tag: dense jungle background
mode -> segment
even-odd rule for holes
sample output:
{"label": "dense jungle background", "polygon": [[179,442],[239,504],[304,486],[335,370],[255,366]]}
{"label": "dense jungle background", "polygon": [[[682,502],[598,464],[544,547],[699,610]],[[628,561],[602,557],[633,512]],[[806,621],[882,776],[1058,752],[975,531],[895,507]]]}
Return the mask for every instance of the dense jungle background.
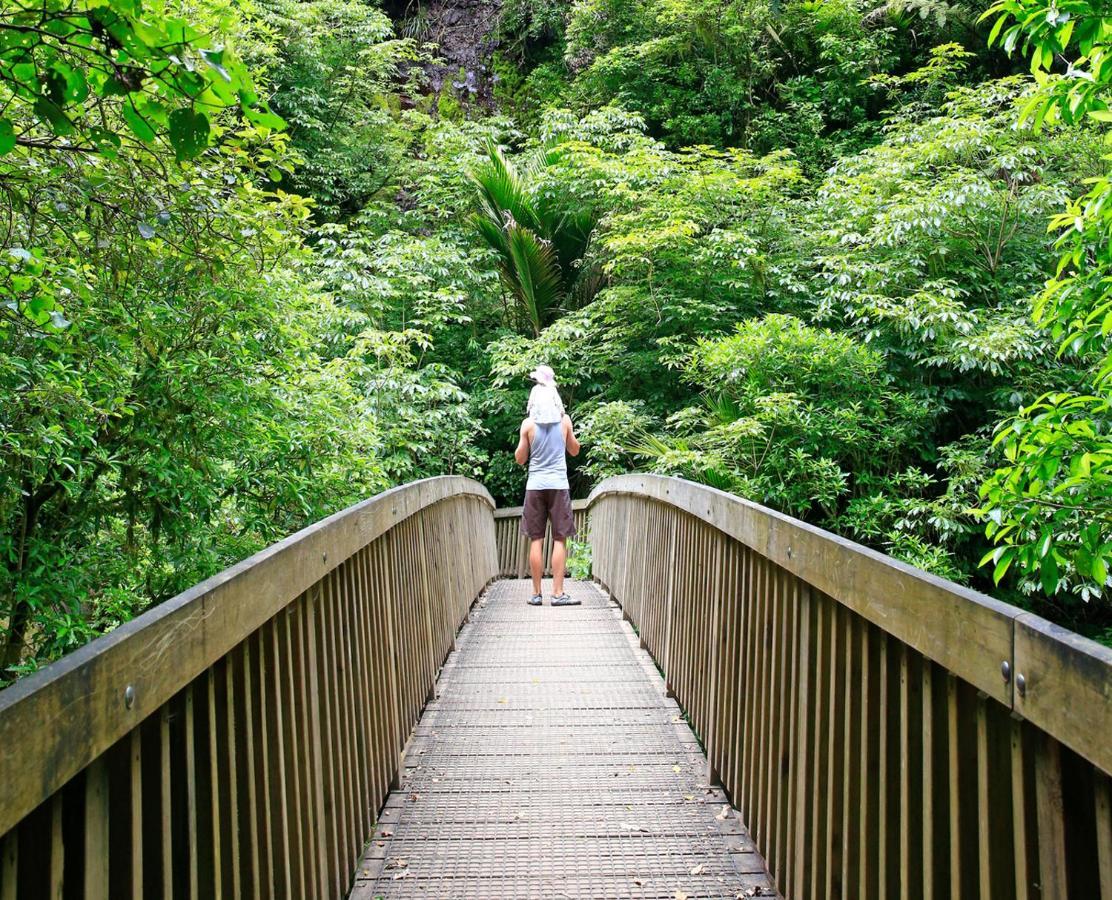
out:
{"label": "dense jungle background", "polygon": [[572,477],[576,497],[609,474],[637,469],[680,475],[748,497],[1111,642],[1112,440],[1109,436],[1110,267],[1107,150],[1110,21],[1086,1],[1003,0],[995,6],[934,0],[281,0],[150,2],[135,0],[2,0],[0,45],[0,684],[31,670],[286,534],[392,484],[448,472],[480,478],[502,504],[518,504],[525,479],[511,459],[534,365],[552,364],[585,448]]}

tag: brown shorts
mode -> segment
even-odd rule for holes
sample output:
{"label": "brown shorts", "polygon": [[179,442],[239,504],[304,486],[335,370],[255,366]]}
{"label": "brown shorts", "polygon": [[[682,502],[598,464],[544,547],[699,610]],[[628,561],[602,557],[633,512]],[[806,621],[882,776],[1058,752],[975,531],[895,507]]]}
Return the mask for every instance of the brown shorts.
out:
{"label": "brown shorts", "polygon": [[526,490],[520,529],[521,534],[532,539],[542,539],[545,535],[547,521],[551,519],[553,537],[562,538],[573,536],[576,532],[569,490],[565,489]]}

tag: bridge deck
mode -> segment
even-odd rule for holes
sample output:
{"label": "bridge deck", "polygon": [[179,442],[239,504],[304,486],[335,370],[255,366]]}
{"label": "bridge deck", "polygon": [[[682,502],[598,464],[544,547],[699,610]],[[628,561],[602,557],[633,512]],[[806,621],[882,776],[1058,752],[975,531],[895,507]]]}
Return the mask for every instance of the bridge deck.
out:
{"label": "bridge deck", "polygon": [[662,679],[630,628],[594,584],[572,582],[569,591],[584,601],[581,607],[527,607],[528,581],[496,582],[474,610],[441,674],[437,698],[428,705],[407,751],[400,789],[392,793],[357,874],[352,900],[423,897],[482,898],[734,898],[772,895],[766,866],[722,791],[707,785],[706,760],[675,702],[665,697]]}

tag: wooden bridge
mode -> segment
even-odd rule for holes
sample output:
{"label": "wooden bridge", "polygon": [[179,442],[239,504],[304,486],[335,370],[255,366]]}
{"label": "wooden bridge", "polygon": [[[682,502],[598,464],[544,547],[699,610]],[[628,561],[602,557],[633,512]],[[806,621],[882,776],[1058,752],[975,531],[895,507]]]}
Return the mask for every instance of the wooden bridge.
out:
{"label": "wooden bridge", "polygon": [[0,898],[288,898],[459,897],[734,898],[778,894],[787,898],[1112,898],[1112,652],[1038,618],[738,498],[681,480],[623,475],[601,484],[576,513],[589,532],[594,581],[572,583],[580,608],[526,607],[516,510],[497,510],[481,485],[453,476],[398,487],[329,518],[206,581],[0,693]]}

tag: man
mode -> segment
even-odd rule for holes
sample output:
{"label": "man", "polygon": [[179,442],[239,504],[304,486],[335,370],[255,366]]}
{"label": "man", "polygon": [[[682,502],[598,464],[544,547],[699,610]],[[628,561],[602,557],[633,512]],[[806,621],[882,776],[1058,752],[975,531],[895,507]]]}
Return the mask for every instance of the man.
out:
{"label": "man", "polygon": [[[515,458],[520,466],[528,463],[529,471],[520,532],[531,540],[529,557],[533,591],[528,603],[535,606],[542,605],[543,542],[547,523],[551,520],[553,541],[552,558],[553,587],[552,606],[578,605],[581,601],[570,597],[563,591],[566,557],[566,539],[576,533],[571,504],[565,453],[576,456],[580,449],[570,418],[565,412],[560,420],[549,424],[538,424],[530,415],[521,424]],[[540,365],[530,376],[536,383],[555,389],[555,374],[549,366]]]}

